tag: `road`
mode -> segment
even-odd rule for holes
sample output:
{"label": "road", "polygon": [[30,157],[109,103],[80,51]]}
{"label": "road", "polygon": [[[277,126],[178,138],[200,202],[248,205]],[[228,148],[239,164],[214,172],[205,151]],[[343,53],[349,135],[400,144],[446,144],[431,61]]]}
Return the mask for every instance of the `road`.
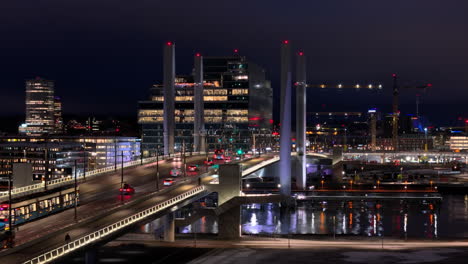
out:
{"label": "road", "polygon": [[[120,196],[118,190],[120,186],[120,172],[100,176],[80,185],[81,203],[77,211],[78,223],[74,221],[74,210],[70,209],[20,226],[16,234],[16,247],[23,245],[21,250],[10,249],[0,253],[1,263],[18,263],[34,256],[38,253],[64,244],[65,233],[69,233],[72,240],[133,214],[143,210],[195,187],[195,184],[183,183],[169,191],[139,203],[131,204],[135,200],[156,192],[155,171],[156,163],[133,168],[124,169],[124,181],[135,187],[136,193],[130,196]],[[164,188],[161,181],[168,176],[171,169],[182,165],[181,161],[177,162],[160,161],[159,167],[160,171],[160,187]],[[202,164],[205,156],[187,158],[187,164]],[[243,163],[246,167],[250,166],[266,158],[256,158]],[[29,241],[35,242],[37,238],[48,236],[47,240],[40,243],[32,243],[24,244]],[[197,173],[189,173],[186,177],[195,177],[201,172],[205,172],[205,168]],[[183,181],[183,176],[178,176],[177,181]],[[207,177],[203,181],[209,181],[213,178]],[[130,204],[132,206],[121,207]],[[113,209],[120,208],[118,211]]]}

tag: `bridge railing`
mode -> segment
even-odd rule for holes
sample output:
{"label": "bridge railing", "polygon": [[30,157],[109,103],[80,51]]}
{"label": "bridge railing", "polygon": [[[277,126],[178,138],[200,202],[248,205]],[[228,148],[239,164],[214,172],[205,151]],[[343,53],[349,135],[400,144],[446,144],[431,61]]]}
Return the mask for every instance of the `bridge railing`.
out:
{"label": "bridge railing", "polygon": [[280,156],[276,156],[272,158],[261,162],[257,164],[242,171],[242,177],[246,176],[268,165],[278,161],[280,160]]}
{"label": "bridge railing", "polygon": [[149,216],[172,206],[190,197],[200,193],[205,190],[204,186],[198,186],[171,199],[162,202],[158,204],[119,221],[113,224],[107,226],[92,233],[77,239],[71,242],[42,254],[28,261],[24,262],[24,264],[33,264],[46,263],[70,253],[117,231],[143,219]]}
{"label": "bridge railing", "polygon": [[[18,188],[14,188],[11,190],[12,196],[16,197],[36,192],[41,191],[45,188],[45,182],[34,184]],[[88,171],[85,173],[81,172],[77,173],[77,177],[78,181],[82,181],[86,178],[90,178],[101,174],[114,171],[123,165],[119,163],[116,167],[115,165]],[[72,184],[74,180],[74,176],[69,176],[61,178],[48,181],[47,184],[48,188],[54,188],[65,185]],[[153,162],[157,161],[157,157],[150,157],[141,160],[137,160],[128,162],[124,162],[123,167],[125,168]],[[170,158],[177,157],[181,157],[181,154],[176,154],[172,156],[160,156],[159,159],[161,161]],[[8,192],[0,192],[0,199],[4,199],[8,196]],[[192,152],[191,155],[196,155],[205,154],[205,152]],[[189,153],[186,153],[185,156],[187,157]]]}

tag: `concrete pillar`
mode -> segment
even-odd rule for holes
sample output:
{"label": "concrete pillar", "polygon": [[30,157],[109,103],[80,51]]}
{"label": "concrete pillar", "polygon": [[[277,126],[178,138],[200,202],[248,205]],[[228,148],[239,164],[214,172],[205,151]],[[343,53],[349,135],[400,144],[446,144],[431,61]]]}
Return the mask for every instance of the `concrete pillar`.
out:
{"label": "concrete pillar", "polygon": [[222,239],[229,239],[227,240],[235,239],[239,239],[241,236],[241,206],[238,205],[231,208],[222,214],[218,216],[218,237]]}
{"label": "concrete pillar", "polygon": [[371,143],[371,149],[372,151],[376,151],[376,114],[374,109],[372,113],[370,109],[369,111],[370,115],[370,125]]}
{"label": "concrete pillar", "polygon": [[392,145],[395,151],[397,151],[399,147],[398,144],[398,125],[399,113],[400,115],[398,108],[398,100],[399,92],[397,84],[397,78],[396,74],[393,74],[393,94],[392,115]]}
{"label": "concrete pillar", "polygon": [[280,113],[280,120],[281,124],[280,131],[280,185],[281,183],[280,191],[281,195],[290,196],[291,192],[291,99],[292,93],[291,80],[292,76],[291,69],[291,51],[289,41],[284,40],[281,46],[281,74]]}
{"label": "concrete pillar", "polygon": [[296,77],[296,149],[297,155],[296,172],[296,184],[298,189],[305,190],[306,188],[306,156],[305,158],[306,150],[306,59],[303,52],[299,52],[296,57],[297,58]]}
{"label": "concrete pillar", "polygon": [[296,157],[296,168],[295,172],[297,189],[302,190],[306,190],[307,180],[306,166],[307,164],[306,159],[306,155],[299,155],[299,153]]}
{"label": "concrete pillar", "polygon": [[163,128],[164,150],[164,155],[174,154],[174,145],[175,123],[175,44],[171,42],[167,42],[164,48],[164,66],[163,64],[164,70],[164,113]]}
{"label": "concrete pillar", "polygon": [[164,216],[164,241],[169,242],[174,242],[175,240],[175,228],[174,213],[171,212]]}
{"label": "concrete pillar", "polygon": [[218,206],[220,206],[234,197],[239,196],[241,191],[241,182],[242,184],[241,176],[242,178],[241,169],[239,164],[222,164],[219,168],[219,183],[216,190],[218,193]]}
{"label": "concrete pillar", "polygon": [[204,134],[205,127],[204,122],[204,107],[203,92],[204,88],[203,83],[203,58],[198,52],[194,58],[194,70],[195,68],[194,76],[194,80],[195,84],[194,89],[194,151],[198,152],[205,149],[201,147],[204,146],[204,135],[203,138],[200,136]]}
{"label": "concrete pillar", "polygon": [[303,52],[299,52],[296,57],[297,58],[296,79],[296,147],[296,151],[298,155],[303,155],[306,151],[306,59]]}
{"label": "concrete pillar", "polygon": [[98,262],[98,258],[97,256],[98,252],[96,248],[89,248],[85,253],[85,263],[88,264],[97,264]]}

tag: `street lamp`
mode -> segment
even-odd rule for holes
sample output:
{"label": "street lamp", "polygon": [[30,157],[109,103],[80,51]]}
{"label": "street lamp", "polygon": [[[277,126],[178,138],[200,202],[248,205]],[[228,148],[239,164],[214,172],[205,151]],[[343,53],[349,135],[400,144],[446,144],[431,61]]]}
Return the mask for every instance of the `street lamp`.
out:
{"label": "street lamp", "polygon": [[157,160],[156,165],[156,181],[157,191],[159,191],[159,155],[160,147],[161,146],[157,145],[156,162]]}
{"label": "street lamp", "polygon": [[11,195],[12,185],[12,174],[9,174],[8,187],[8,191],[9,199],[8,204],[9,202],[8,223],[9,231],[12,232],[12,199]]}
{"label": "street lamp", "polygon": [[124,153],[122,150],[121,155],[121,187],[119,188],[123,188],[124,176]]}
{"label": "street lamp", "polygon": [[77,220],[77,187],[77,161],[75,158],[74,163],[74,217],[75,223]]}
{"label": "street lamp", "polygon": [[321,186],[323,190],[324,187],[324,180],[321,180]]}
{"label": "street lamp", "polygon": [[185,144],[185,140],[183,140],[183,144],[182,148],[183,154],[183,160],[184,174],[184,178],[186,178],[186,155],[185,151],[186,153]]}
{"label": "street lamp", "polygon": [[425,152],[429,151],[428,150],[428,146],[427,135],[427,131],[428,131],[427,127],[424,128],[425,136]]}

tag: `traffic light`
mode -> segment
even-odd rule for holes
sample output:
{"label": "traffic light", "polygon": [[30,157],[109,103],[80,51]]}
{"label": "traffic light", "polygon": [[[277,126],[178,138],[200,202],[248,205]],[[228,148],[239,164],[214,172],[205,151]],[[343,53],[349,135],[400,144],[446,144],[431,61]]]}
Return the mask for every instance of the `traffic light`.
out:
{"label": "traffic light", "polygon": [[244,154],[243,153],[242,149],[238,149],[240,150],[237,150],[237,154],[240,155]]}

